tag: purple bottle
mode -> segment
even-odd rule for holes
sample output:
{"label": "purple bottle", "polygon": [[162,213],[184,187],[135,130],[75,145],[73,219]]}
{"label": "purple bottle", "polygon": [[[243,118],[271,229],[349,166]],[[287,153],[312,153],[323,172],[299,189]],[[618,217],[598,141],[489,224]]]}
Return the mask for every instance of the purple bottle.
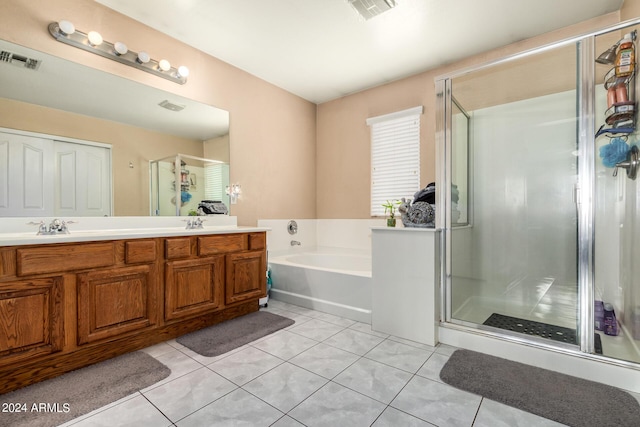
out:
{"label": "purple bottle", "polygon": [[613,306],[609,303],[604,303],[604,332],[606,335],[617,336],[618,332],[617,322]]}

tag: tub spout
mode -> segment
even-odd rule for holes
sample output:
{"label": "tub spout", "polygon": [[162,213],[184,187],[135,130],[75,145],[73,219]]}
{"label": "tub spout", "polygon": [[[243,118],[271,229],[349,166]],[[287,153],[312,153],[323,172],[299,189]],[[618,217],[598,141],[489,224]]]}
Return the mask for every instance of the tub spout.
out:
{"label": "tub spout", "polygon": [[291,239],[290,245],[292,246],[301,245],[301,242],[300,241],[292,240]]}

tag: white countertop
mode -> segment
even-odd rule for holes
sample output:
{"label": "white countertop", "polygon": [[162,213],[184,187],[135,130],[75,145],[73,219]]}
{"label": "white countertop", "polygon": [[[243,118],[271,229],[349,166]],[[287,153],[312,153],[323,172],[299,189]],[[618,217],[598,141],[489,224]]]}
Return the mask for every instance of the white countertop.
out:
{"label": "white countertop", "polygon": [[182,227],[152,228],[147,228],[100,230],[72,231],[68,234],[44,235],[38,235],[34,232],[26,233],[0,233],[0,246],[10,246],[78,242],[95,241],[116,240],[133,238],[135,239],[160,237],[183,236],[215,234],[242,233],[268,231],[268,228],[260,227],[230,226],[206,226],[202,229],[186,229]]}
{"label": "white countertop", "polygon": [[41,221],[48,225],[53,218],[0,218],[0,246],[9,246],[43,244],[113,240],[179,236],[238,233],[270,231],[268,227],[237,226],[235,217],[221,215],[217,216],[200,217],[205,221],[203,229],[186,229],[186,221],[197,217],[116,217],[58,218],[68,223],[69,234],[37,235],[37,223]]}
{"label": "white countertop", "polygon": [[411,232],[437,232],[441,230],[439,228],[423,227],[395,227],[379,226],[375,226],[370,228],[374,231],[388,231]]}

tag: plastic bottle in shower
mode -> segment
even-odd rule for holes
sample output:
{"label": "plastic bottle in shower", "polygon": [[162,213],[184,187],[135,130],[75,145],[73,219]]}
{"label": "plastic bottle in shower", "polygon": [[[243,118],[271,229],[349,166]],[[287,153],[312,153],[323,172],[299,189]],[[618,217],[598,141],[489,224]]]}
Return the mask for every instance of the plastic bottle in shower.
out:
{"label": "plastic bottle in shower", "polygon": [[613,306],[609,303],[604,303],[604,332],[606,335],[617,336],[618,334],[618,328],[617,321],[614,310]]}
{"label": "plastic bottle in shower", "polygon": [[636,340],[640,340],[640,306],[636,306],[632,313],[632,330],[633,338]]}
{"label": "plastic bottle in shower", "polygon": [[615,73],[617,77],[625,77],[630,75],[633,73],[635,66],[635,55],[633,42],[631,34],[624,35],[624,37],[619,46],[615,63]]}

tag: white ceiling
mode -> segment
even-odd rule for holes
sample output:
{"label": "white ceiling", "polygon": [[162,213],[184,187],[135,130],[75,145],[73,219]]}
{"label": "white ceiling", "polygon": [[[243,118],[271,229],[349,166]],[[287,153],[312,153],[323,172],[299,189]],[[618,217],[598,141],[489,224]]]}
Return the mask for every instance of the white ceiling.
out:
{"label": "white ceiling", "polygon": [[485,51],[573,24],[617,10],[622,6],[623,0],[397,0],[397,7],[367,21],[360,17],[347,0],[95,0],[100,3],[312,102],[320,103],[411,75]]}

